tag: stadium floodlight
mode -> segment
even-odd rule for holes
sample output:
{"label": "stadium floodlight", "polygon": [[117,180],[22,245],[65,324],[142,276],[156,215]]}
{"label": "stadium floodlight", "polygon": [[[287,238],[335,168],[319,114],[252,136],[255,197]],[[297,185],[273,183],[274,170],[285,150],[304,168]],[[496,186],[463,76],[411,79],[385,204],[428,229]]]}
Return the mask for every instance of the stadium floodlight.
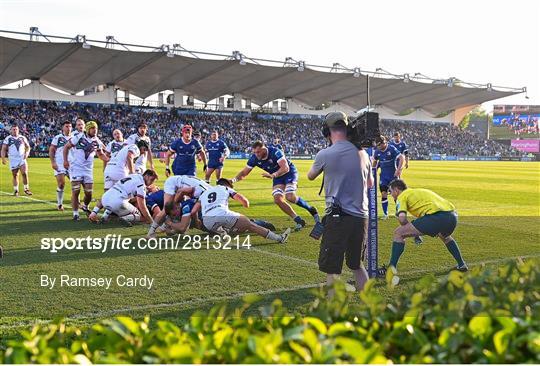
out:
{"label": "stadium floodlight", "polygon": [[354,71],[353,76],[353,77],[357,78],[361,76],[361,71],[359,67],[356,67],[352,70]]}
{"label": "stadium floodlight", "polygon": [[172,51],[171,50],[169,45],[163,44],[160,48],[161,51],[165,53],[167,57],[172,58],[175,56],[174,52]]}
{"label": "stadium floodlight", "polygon": [[488,83],[486,86],[487,91],[493,91],[493,88],[491,83]]}
{"label": "stadium floodlight", "polygon": [[299,61],[298,64],[297,70],[301,72],[303,72],[305,69],[305,61]]}
{"label": "stadium floodlight", "polygon": [[238,61],[240,65],[246,65],[246,62],[243,54],[239,51],[233,51],[233,58]]}
{"label": "stadium floodlight", "polygon": [[407,73],[406,72],[403,76],[403,82],[405,83],[409,83],[410,81],[410,75]]}
{"label": "stadium floodlight", "polygon": [[449,87],[453,87],[454,85],[455,79],[454,77],[450,77],[447,81],[447,86]]}
{"label": "stadium floodlight", "polygon": [[82,48],[85,49],[90,49],[91,47],[91,45],[87,43],[85,35],[78,35],[75,37],[75,41],[82,44]]}

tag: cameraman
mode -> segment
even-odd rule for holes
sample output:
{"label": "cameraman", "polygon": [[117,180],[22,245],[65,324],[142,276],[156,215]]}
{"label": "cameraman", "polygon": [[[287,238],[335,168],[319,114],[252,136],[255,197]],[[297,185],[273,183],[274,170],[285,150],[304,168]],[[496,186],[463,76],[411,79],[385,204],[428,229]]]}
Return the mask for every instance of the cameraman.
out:
{"label": "cameraman", "polygon": [[368,154],[364,150],[360,150],[347,139],[349,122],[347,116],[342,112],[331,112],[325,118],[325,126],[323,130],[323,135],[330,140],[330,146],[318,152],[312,167],[308,173],[308,179],[313,180],[324,171],[324,182],[326,206],[325,216],[322,221],[324,226],[318,262],[320,271],[327,273],[327,285],[331,285],[342,272],[344,256],[347,265],[353,272],[357,286],[357,290],[361,291],[368,279],[368,275],[363,263],[368,231],[368,188],[373,187],[373,180],[371,164]]}

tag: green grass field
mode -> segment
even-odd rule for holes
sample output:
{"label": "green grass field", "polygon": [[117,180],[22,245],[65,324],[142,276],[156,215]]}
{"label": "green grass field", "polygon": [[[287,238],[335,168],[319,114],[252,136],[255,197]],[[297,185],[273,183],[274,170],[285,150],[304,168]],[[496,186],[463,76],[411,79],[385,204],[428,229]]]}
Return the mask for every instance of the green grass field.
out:
{"label": "green grass field", "polygon": [[[102,237],[111,233],[137,238],[146,235],[146,227],[125,228],[113,223],[101,227],[84,220],[72,222],[69,208],[62,214],[55,210],[55,182],[48,159],[30,159],[31,188],[35,194],[30,198],[12,196],[11,174],[6,166],[1,166],[0,189],[0,226],[5,256],[0,262],[0,335],[8,336],[21,327],[62,316],[84,324],[98,319],[120,314],[128,314],[139,317],[149,313],[154,320],[166,318],[181,322],[195,310],[207,308],[220,301],[237,304],[245,293],[259,293],[268,301],[279,296],[287,307],[300,310],[313,298],[309,290],[323,281],[324,276],[317,268],[318,243],[308,236],[311,226],[292,235],[286,246],[252,238],[252,250],[214,250],[166,251],[120,250],[101,253],[86,251],[64,251],[53,254],[39,248],[42,237]],[[403,175],[409,186],[432,189],[455,204],[461,218],[455,236],[466,260],[470,265],[493,264],[519,256],[540,257],[540,164],[513,162],[438,162],[413,161]],[[425,238],[424,244],[418,247],[410,242],[400,263],[401,283],[397,290],[409,287],[424,273],[446,274],[455,263],[438,239]],[[233,204],[232,208],[254,218],[265,218],[275,223],[281,229],[293,225],[272,202],[270,182],[260,176],[260,171],[254,171],[247,179],[237,184],[236,188],[251,200],[251,208],[244,210]],[[55,276],[63,274],[81,277],[115,277],[120,274],[131,276],[147,275],[156,279],[152,290],[137,288],[56,288],[49,290],[40,286],[40,274]],[[299,160],[296,164],[300,171],[299,194],[323,210],[323,199],[317,195],[321,179],[311,182],[304,178],[311,162]],[[392,230],[398,225],[394,218],[380,222],[380,263],[388,261]],[[244,165],[244,161],[230,161],[226,163],[225,176],[231,177]],[[95,174],[95,195],[102,191],[102,176],[99,167]],[[382,282],[378,287],[385,297],[395,296]],[[297,209],[300,214],[307,216],[307,212]],[[344,277],[349,278],[350,274],[345,270]],[[159,172],[163,171],[163,165],[159,164]],[[163,176],[158,184],[163,185]],[[66,199],[70,196],[66,188]]]}

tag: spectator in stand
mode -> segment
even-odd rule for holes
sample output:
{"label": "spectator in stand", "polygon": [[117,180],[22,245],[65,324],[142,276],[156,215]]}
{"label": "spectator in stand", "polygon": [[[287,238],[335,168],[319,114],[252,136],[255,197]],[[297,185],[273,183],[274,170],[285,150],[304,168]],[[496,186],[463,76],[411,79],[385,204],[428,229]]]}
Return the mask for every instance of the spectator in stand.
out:
{"label": "spectator in stand", "polygon": [[[46,152],[52,139],[57,132],[55,128],[65,120],[74,121],[78,118],[99,121],[99,136],[105,144],[112,139],[112,131],[118,127],[126,137],[137,132],[137,127],[142,121],[148,125],[148,134],[152,142],[153,150],[166,152],[172,141],[180,138],[182,125],[188,124],[201,133],[202,141],[208,141],[211,131],[217,131],[232,153],[248,153],[252,142],[258,140],[268,142],[279,141],[286,155],[314,155],[327,145],[321,133],[322,119],[312,119],[291,118],[287,120],[259,119],[245,115],[240,116],[229,114],[188,112],[192,114],[179,113],[178,109],[146,108],[118,105],[74,104],[41,101],[37,102],[13,103],[0,101],[0,120],[5,127],[17,123],[21,134],[27,137],[33,151]],[[399,131],[403,140],[409,144],[409,158],[414,159],[429,159],[432,154],[471,156],[522,156],[520,152],[493,140],[486,140],[469,131],[463,131],[456,127],[448,124],[428,122],[410,122],[399,120],[381,120],[381,131],[383,135],[390,136]],[[4,128],[0,132],[0,138],[5,138],[10,132]]]}

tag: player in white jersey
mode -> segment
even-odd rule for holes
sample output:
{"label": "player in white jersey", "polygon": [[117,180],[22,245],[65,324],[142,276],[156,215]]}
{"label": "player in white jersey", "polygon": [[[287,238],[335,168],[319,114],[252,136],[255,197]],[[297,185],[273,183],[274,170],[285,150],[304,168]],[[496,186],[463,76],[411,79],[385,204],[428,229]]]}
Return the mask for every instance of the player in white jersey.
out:
{"label": "player in white jersey", "polygon": [[[146,188],[151,185],[157,179],[157,175],[153,170],[148,170],[141,174],[132,174],[119,181],[109,190],[102,196],[102,202],[105,208],[118,216],[121,222],[129,226],[142,221],[149,223],[153,221],[146,205]],[[133,205],[128,201],[136,196],[138,208]]]}
{"label": "player in white jersey", "polygon": [[28,166],[27,161],[30,151],[30,146],[26,137],[19,134],[19,128],[16,124],[11,127],[11,134],[4,139],[0,153],[2,161],[2,164],[6,165],[6,153],[9,160],[10,169],[13,177],[13,183],[14,195],[18,197],[19,191],[19,181],[18,176],[20,170],[24,186],[24,192],[28,195],[32,195],[29,186]]}
{"label": "player in white jersey", "polygon": [[165,220],[166,216],[171,214],[174,207],[174,204],[180,202],[185,196],[189,196],[193,198],[198,198],[203,192],[211,187],[208,183],[194,176],[180,175],[168,177],[164,184],[164,208],[154,219],[154,221],[150,227],[148,234],[148,238],[155,236],[156,230]]}
{"label": "player in white jersey", "polygon": [[[135,164],[134,162],[140,155],[148,150],[148,145],[145,140],[141,140],[136,144],[128,144],[118,151],[112,154],[104,171],[104,191],[106,192],[116,184],[120,180],[135,172]],[[96,205],[88,217],[90,221],[94,222],[98,221],[97,215],[103,206],[99,199]],[[103,220],[107,220],[111,212],[105,211],[103,218]]]}
{"label": "player in white jersey", "polygon": [[238,202],[245,208],[249,208],[249,201],[244,196],[233,189],[232,182],[224,178],[220,178],[217,183],[217,186],[211,188],[204,191],[201,195],[193,210],[197,210],[199,204],[202,214],[203,225],[211,232],[250,232],[255,233],[265,238],[281,243],[285,243],[291,231],[289,227],[283,234],[277,234],[268,229],[258,225],[245,216],[233,211],[229,210],[229,199],[231,198]]}
{"label": "player in white jersey", "polygon": [[[73,220],[79,220],[79,196],[82,183],[84,191],[84,203],[81,207],[86,213],[90,213],[88,206],[92,199],[93,185],[93,174],[94,158],[96,154],[104,161],[109,160],[103,152],[104,145],[97,136],[98,126],[96,122],[91,121],[85,124],[85,133],[78,132],[74,134],[64,148],[64,167],[69,170],[72,189],[72,195],[71,200],[73,211]],[[68,160],[69,152],[73,149],[72,161]]]}
{"label": "player in white jersey", "polygon": [[64,168],[63,159],[63,150],[65,146],[69,141],[71,137],[72,126],[70,121],[64,121],[62,128],[62,132],[54,137],[49,148],[49,155],[54,173],[57,183],[57,207],[59,211],[63,211],[63,201],[65,182],[65,176],[69,175],[67,169]]}
{"label": "player in white jersey", "polygon": [[105,154],[110,158],[115,153],[121,150],[124,146],[128,145],[128,142],[124,140],[124,138],[122,132],[118,129],[116,129],[112,131],[113,140],[108,143],[105,148]]}
{"label": "player in white jersey", "polygon": [[141,154],[135,163],[136,167],[136,171],[140,173],[144,172],[146,169],[146,164],[148,160],[151,170],[155,170],[154,167],[151,148],[151,142],[149,137],[147,134],[148,128],[147,124],[143,122],[138,125],[138,132],[129,136],[126,141],[130,144],[136,144],[140,140],[144,140],[148,143],[149,149],[145,154]]}

